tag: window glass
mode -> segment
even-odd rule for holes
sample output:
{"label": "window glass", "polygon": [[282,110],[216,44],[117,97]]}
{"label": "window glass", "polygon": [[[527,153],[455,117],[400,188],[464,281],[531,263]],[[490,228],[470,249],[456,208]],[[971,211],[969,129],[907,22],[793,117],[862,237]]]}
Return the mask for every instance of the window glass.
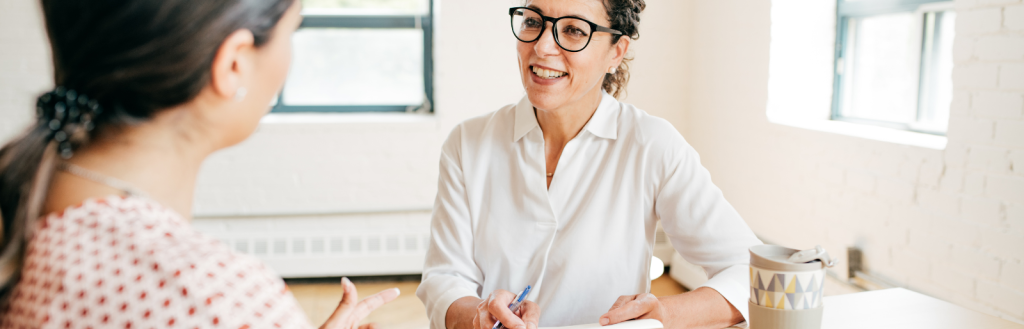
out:
{"label": "window glass", "polygon": [[840,106],[840,115],[848,117],[891,122],[908,123],[916,120],[918,72],[920,51],[919,38],[914,25],[917,21],[914,12],[908,12],[848,19],[845,55],[842,65],[843,77],[842,85],[844,97]]}
{"label": "window glass", "polygon": [[290,106],[371,105],[417,105],[424,101],[424,41],[423,31],[419,29],[359,29],[337,28],[306,28],[296,32],[293,38],[294,46],[293,64],[283,94],[283,103]]}
{"label": "window glass", "polygon": [[920,0],[910,1],[888,0],[857,1],[853,0],[838,0],[839,32],[837,36],[836,83],[833,119],[864,123],[935,134],[944,134],[948,125],[950,104],[952,99],[952,44],[955,33],[955,15],[952,2]]}
{"label": "window glass", "polygon": [[925,31],[922,60],[922,72],[919,123],[922,129],[937,131],[946,131],[949,119],[949,109],[952,99],[952,82],[951,78],[953,67],[952,50],[956,15],[954,11],[928,12],[925,21]]}

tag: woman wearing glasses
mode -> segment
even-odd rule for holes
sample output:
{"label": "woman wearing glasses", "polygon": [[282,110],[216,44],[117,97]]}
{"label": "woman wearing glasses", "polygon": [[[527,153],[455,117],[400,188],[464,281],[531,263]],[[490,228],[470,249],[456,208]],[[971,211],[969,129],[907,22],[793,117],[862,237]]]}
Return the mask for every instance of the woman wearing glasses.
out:
{"label": "woman wearing glasses", "polygon": [[[432,239],[418,296],[425,302],[433,329],[490,329],[499,319],[507,328],[520,329],[590,323],[612,324],[635,318],[659,318],[669,328],[721,328],[744,321],[748,296],[747,248],[761,243],[712,182],[694,150],[669,123],[616,100],[628,81],[626,53],[638,34],[639,15],[645,8],[644,0],[534,0],[510,10],[522,81],[527,94],[519,103],[464,122],[453,130],[442,150],[439,188],[432,225]],[[692,263],[703,266],[711,278],[703,287],[680,295],[658,298],[649,294],[649,274],[656,224],[659,219],[677,251]],[[517,313],[507,309],[515,294],[532,284],[532,293]]]}

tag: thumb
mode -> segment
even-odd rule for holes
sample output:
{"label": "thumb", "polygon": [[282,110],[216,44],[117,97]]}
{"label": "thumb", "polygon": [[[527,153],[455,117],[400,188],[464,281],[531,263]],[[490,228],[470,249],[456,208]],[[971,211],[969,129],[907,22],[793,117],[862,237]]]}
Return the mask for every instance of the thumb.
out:
{"label": "thumb", "polygon": [[330,316],[326,322],[321,328],[344,328],[343,324],[350,316],[350,314],[358,301],[358,294],[354,285],[347,277],[341,280],[341,284],[343,289],[343,293],[342,298],[334,312]]}

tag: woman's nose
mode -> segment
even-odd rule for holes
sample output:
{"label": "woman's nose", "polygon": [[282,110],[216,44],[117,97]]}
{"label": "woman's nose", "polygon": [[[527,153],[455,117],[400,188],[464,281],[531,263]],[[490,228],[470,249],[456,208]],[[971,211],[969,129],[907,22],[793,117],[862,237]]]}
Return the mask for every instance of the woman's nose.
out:
{"label": "woman's nose", "polygon": [[558,46],[554,38],[554,33],[555,26],[549,22],[546,22],[546,24],[550,24],[548,29],[546,29],[539,39],[535,42],[535,52],[539,55],[557,55],[559,52]]}

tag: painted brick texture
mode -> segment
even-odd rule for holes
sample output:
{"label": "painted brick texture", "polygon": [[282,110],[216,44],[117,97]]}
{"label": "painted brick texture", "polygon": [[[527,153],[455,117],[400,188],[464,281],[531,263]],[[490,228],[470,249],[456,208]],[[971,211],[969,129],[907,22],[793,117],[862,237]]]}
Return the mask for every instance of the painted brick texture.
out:
{"label": "painted brick texture", "polygon": [[[799,128],[757,120],[764,116],[765,104],[791,106],[794,112],[820,113],[826,118],[829,106],[781,101],[773,91],[773,76],[790,74],[773,71],[775,58],[763,58],[792,49],[775,36],[810,14],[805,26],[829,31],[835,21],[818,24],[815,20],[831,15],[835,8],[814,9],[821,1],[782,0],[762,1],[732,0],[692,0],[696,9],[686,20],[701,30],[692,36],[690,98],[684,135],[701,155],[701,160],[729,200],[765,241],[807,249],[819,244],[842,257],[845,248],[853,246],[863,249],[865,270],[877,278],[976,310],[1024,324],[1024,75],[1024,3],[1020,0],[955,0],[956,32],[953,48],[953,95],[946,149],[931,149]],[[834,39],[816,40],[817,34],[807,33],[803,49],[832,49]],[[846,266],[842,260],[833,272],[844,277]],[[832,67],[824,67],[821,73],[832,79]],[[784,26],[762,33],[765,26]],[[763,81],[769,81],[769,92],[765,95]]]}
{"label": "painted brick texture", "polygon": [[[916,189],[909,210],[888,214],[886,221],[910,221],[908,244],[879,238],[885,234],[875,233],[871,245],[876,249],[887,249],[892,256],[888,261],[868,261],[869,271],[894,282],[964,306],[1024,324],[1024,167],[1024,32],[1024,5],[1018,0],[957,0],[957,34],[954,49],[956,65],[953,82],[955,95],[948,137],[949,145],[934,168],[909,166],[919,174],[911,183]],[[898,175],[876,171],[848,180],[839,190],[868,194],[864,198],[873,199],[900,208],[907,196],[892,184],[884,186],[880,183],[896,180]],[[928,160],[932,152],[908,152],[905,156],[894,156],[904,163]],[[850,164],[835,163],[836,167],[852,170]],[[869,182],[877,182],[872,191]],[[937,179],[929,178],[939,172]]]}
{"label": "painted brick texture", "polygon": [[[869,271],[894,282],[964,306],[1024,324],[1024,180],[1024,42],[1024,5],[1018,0],[983,1],[959,0],[956,6],[958,14],[955,47],[954,100],[948,138],[948,146],[935,166],[942,168],[910,167],[917,170],[916,192],[909,211],[890,214],[886,221],[910,221],[909,244],[881,239],[872,240],[874,248],[887,249],[892,256],[889,261],[868,261]],[[841,189],[868,193],[863,182],[885,182],[897,179],[895,175],[876,172],[847,182]],[[907,196],[882,189],[880,184],[867,197],[895,206],[902,204]],[[927,160],[932,152],[910,152],[901,157],[904,163]],[[911,213],[924,213],[923,219],[913,219]],[[934,183],[930,176],[940,172]],[[834,164],[849,169],[849,164]]]}

